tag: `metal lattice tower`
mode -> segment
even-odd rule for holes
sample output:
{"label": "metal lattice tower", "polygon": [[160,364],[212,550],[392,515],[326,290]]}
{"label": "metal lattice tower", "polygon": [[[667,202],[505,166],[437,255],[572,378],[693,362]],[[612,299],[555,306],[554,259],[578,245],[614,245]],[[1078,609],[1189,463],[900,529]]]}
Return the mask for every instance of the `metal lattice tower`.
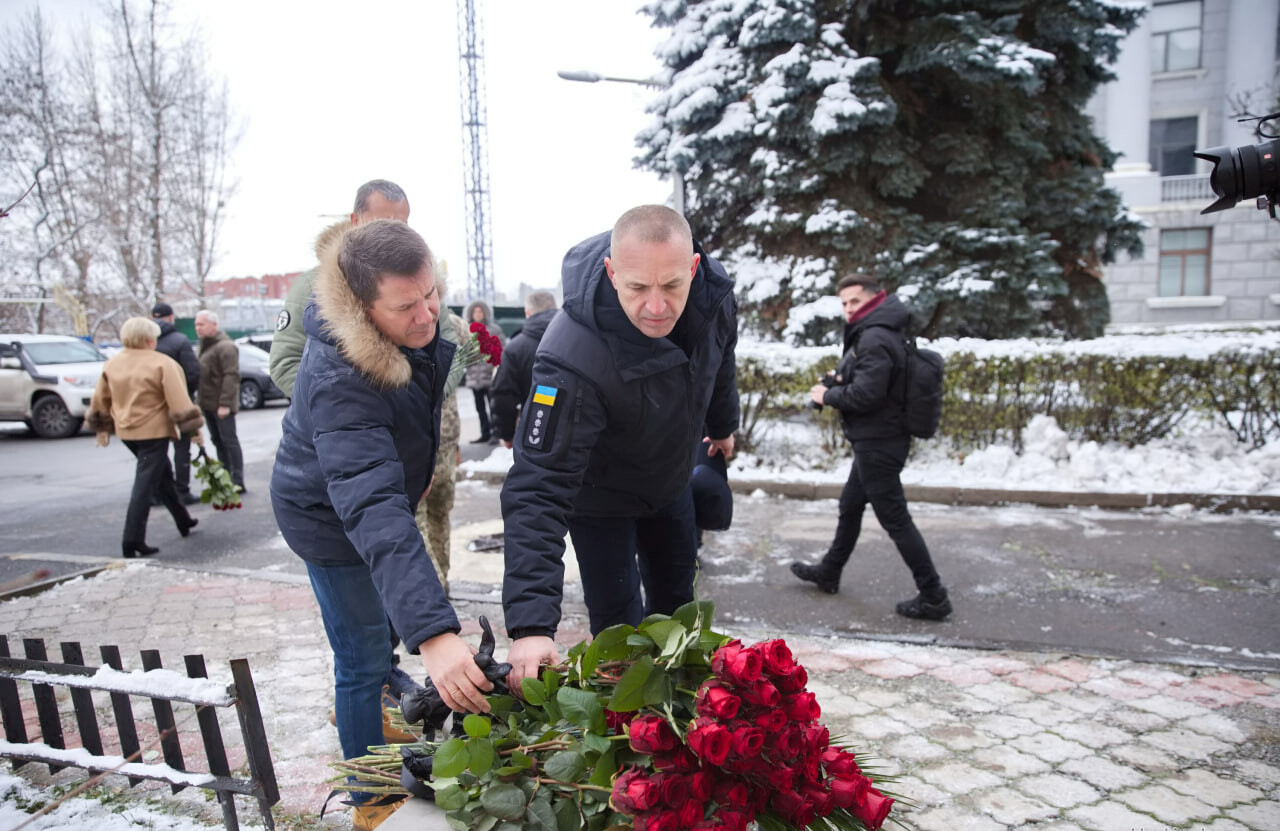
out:
{"label": "metal lattice tower", "polygon": [[494,300],[492,245],[489,214],[489,187],[487,157],[487,121],[483,64],[483,39],[478,17],[479,0],[458,0],[459,54],[462,66],[461,79],[465,206],[467,225],[468,290],[471,299],[482,299],[492,304]]}

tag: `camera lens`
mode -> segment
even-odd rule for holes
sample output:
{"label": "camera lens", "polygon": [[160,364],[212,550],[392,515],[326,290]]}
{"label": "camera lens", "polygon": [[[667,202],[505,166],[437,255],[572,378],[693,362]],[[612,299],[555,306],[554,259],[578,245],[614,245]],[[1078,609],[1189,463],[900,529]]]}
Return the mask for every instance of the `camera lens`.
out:
{"label": "camera lens", "polygon": [[1205,214],[1234,207],[1240,200],[1275,195],[1280,188],[1280,169],[1276,158],[1280,152],[1280,138],[1258,144],[1233,148],[1222,146],[1195,152],[1194,156],[1213,163],[1210,179],[1211,189],[1220,198],[1200,213]]}

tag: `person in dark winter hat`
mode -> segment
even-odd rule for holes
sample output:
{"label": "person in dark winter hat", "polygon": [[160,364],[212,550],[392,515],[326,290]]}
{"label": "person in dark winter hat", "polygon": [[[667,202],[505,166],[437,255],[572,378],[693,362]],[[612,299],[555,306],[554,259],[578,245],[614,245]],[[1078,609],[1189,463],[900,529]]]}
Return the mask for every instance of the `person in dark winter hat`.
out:
{"label": "person in dark winter hat", "polygon": [[833,594],[838,592],[840,576],[858,540],[863,514],[868,503],[911,571],[919,594],[896,605],[897,614],[912,618],[943,621],[953,610],[924,540],[910,515],[900,477],[910,449],[910,436],[905,425],[906,357],[905,331],[911,314],[896,296],[887,294],[873,277],[858,274],[843,277],[836,286],[845,316],[844,353],[834,374],[810,389],[811,400],[816,404],[835,407],[840,412],[843,432],[854,448],[854,462],[840,498],[837,530],[829,549],[817,565],[795,562],[790,569],[798,578],[815,584],[822,591]]}
{"label": "person in dark winter hat", "polygon": [[[174,311],[168,303],[158,302],[152,307],[151,318],[160,326],[160,335],[157,341],[156,350],[170,357],[180,365],[184,373],[188,394],[195,401],[200,377],[200,364],[190,340],[186,335],[175,328]],[[180,433],[179,437],[173,440],[173,479],[181,502],[186,506],[200,503],[200,498],[190,492],[190,452],[191,436],[187,433]],[[152,506],[161,504],[160,494],[152,494]]]}

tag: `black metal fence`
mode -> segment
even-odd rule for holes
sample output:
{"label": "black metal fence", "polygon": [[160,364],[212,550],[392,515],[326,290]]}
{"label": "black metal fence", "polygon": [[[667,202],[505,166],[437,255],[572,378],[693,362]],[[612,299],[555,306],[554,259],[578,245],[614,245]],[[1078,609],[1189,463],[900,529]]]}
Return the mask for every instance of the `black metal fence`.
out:
{"label": "black metal fence", "polygon": [[[61,642],[61,664],[49,661],[44,640],[36,638],[23,639],[24,658],[11,657],[8,638],[0,634],[0,716],[5,734],[0,756],[10,758],[16,768],[30,762],[47,764],[51,774],[68,767],[127,776],[131,787],[145,780],[168,782],[174,794],[191,785],[216,792],[227,831],[238,831],[239,825],[234,798],[236,794],[255,798],[267,829],[275,828],[270,809],[280,798],[256,692],[247,660],[230,660],[233,682],[225,689],[211,683],[176,683],[183,678],[176,673],[151,672],[163,669],[158,650],[141,651],[142,675],[124,672],[118,647],[100,646],[101,667],[86,666],[80,643]],[[189,772],[181,744],[181,726],[175,716],[174,703],[193,705],[208,772]],[[249,774],[248,778],[232,776],[216,708],[235,707]],[[144,761],[133,706],[134,697],[150,699],[154,721],[144,722],[156,731],[162,761]],[[100,713],[113,726],[119,755],[105,753],[100,714],[93,700],[93,691],[107,693],[111,704]],[[60,687],[68,691],[74,717],[73,733],[80,745],[68,749],[58,691]],[[208,679],[203,655],[186,655],[185,660],[186,679]],[[41,741],[28,738],[28,715],[33,709]],[[27,684],[30,688],[28,698],[20,694]]]}

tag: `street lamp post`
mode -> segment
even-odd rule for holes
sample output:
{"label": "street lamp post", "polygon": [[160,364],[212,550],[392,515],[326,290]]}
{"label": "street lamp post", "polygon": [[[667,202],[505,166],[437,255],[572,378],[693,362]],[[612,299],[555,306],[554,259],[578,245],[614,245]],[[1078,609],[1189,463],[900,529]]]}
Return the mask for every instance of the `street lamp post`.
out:
{"label": "street lamp post", "polygon": [[[586,70],[561,70],[556,73],[561,78],[567,80],[586,83],[596,83],[601,81],[632,84],[644,86],[656,89],[664,89],[670,86],[668,82],[655,78],[643,79],[609,76]],[[672,183],[672,198],[674,210],[683,215],[685,207],[685,199],[683,179],[679,171],[673,170],[671,175]]]}

